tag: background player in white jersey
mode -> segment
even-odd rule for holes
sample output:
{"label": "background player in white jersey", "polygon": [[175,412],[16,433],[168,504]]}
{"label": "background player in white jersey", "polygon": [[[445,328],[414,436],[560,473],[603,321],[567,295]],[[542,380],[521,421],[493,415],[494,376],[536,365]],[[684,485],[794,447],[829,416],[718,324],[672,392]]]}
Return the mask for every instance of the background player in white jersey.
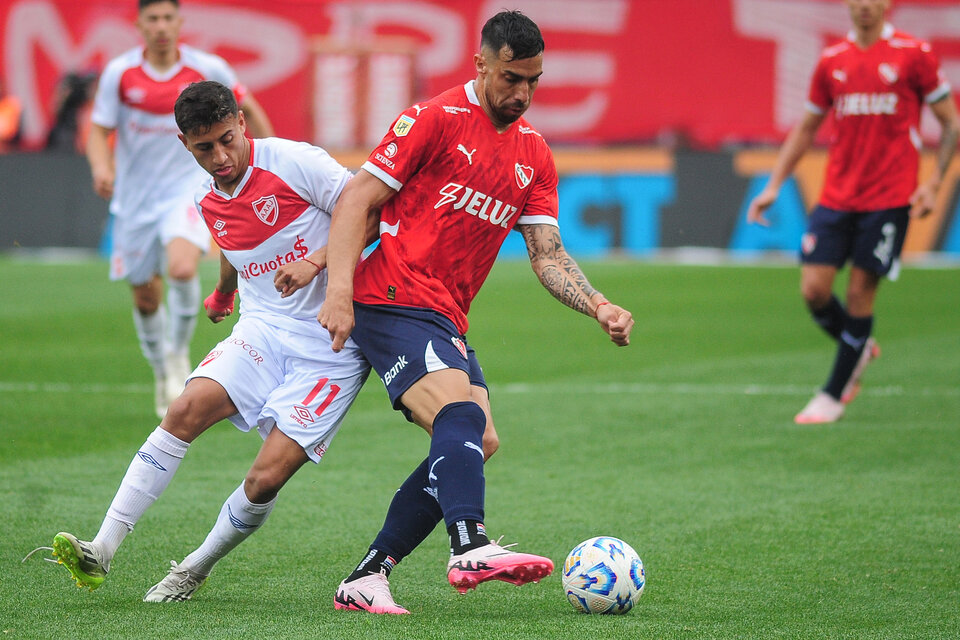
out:
{"label": "background player in white jersey", "polygon": [[[111,280],[126,280],[132,287],[135,327],[142,350],[155,375],[155,409],[161,418],[169,402],[178,395],[190,370],[189,346],[200,305],[200,284],[197,274],[199,258],[209,247],[211,237],[198,217],[191,198],[205,175],[177,140],[172,107],[178,94],[187,84],[205,79],[216,80],[233,88],[254,137],[273,136],[272,127],[262,108],[244,88],[223,59],[177,43],[182,20],[177,0],[139,0],[137,26],[145,43],[110,61],[101,74],[92,112],[87,151],[95,193],[110,200],[112,230]],[[165,306],[163,275],[168,289]],[[115,147],[110,136],[116,132]]]}
{"label": "background player in white jersey", "polygon": [[[814,140],[821,125],[832,111],[833,131],[824,186],[801,243],[801,292],[815,322],[836,342],[836,352],[828,381],[794,418],[799,424],[830,423],[842,418],[846,406],[857,395],[863,370],[880,352],[873,335],[874,305],[880,281],[886,274],[895,279],[909,220],[930,213],[960,137],[960,121],[950,87],[929,44],[897,30],[884,20],[890,0],[846,0],[853,28],[844,41],[825,48],[811,80],[806,116],[793,128],[781,150],[767,186],[749,205],[747,220],[765,225],[764,211],[775,202],[780,188]],[[918,183],[920,113],[927,103],[942,127],[936,165],[924,183]],[[849,260],[851,265],[844,306],[832,292],[837,271]]]}
{"label": "background player in white jersey", "polygon": [[145,511],[167,487],[191,442],[215,423],[228,418],[242,431],[258,428],[265,441],[244,481],[225,502],[215,525],[203,544],[147,593],[145,601],[177,601],[189,599],[218,560],[259,527],[269,515],[280,487],[308,460],[320,461],[369,372],[369,366],[352,340],[338,354],[330,349],[330,336],[315,320],[325,294],[324,262],[331,210],[352,174],[319,148],[278,138],[251,140],[245,136],[245,119],[228,87],[206,80],[187,87],[176,101],[176,117],[184,145],[213,179],[197,194],[197,206],[221,249],[221,278],[204,305],[214,323],[232,312],[238,280],[242,314],[229,337],[218,344],[198,366],[160,424],[136,453],[95,538],[89,542],[61,532],[54,539],[53,552],[80,585],[95,589],[103,582],[117,548]]}
{"label": "background player in white jersey", "polygon": [[[471,301],[485,279],[507,234],[516,226],[524,236],[532,266],[544,287],[564,304],[595,319],[616,345],[628,345],[633,316],[595,290],[563,246],[557,223],[557,175],[551,151],[542,138],[523,118],[541,76],[544,42],[536,24],[519,12],[503,11],[483,26],[480,52],[475,55],[476,79],[404,111],[344,192],[334,212],[328,256],[329,288],[319,319],[329,330],[337,350],[351,334],[382,378],[394,406],[431,434],[430,454],[406,480],[391,502],[383,528],[356,570],[342,582],[335,597],[335,608],[394,614],[408,613],[391,598],[387,577],[395,564],[422,542],[443,518],[452,544],[446,578],[461,593],[493,578],[519,585],[542,578],[554,568],[549,558],[510,551],[488,540],[484,526],[484,457],[497,446],[491,439],[486,386],[476,356],[466,341],[467,315]],[[357,267],[369,213],[382,207],[380,245]]]}

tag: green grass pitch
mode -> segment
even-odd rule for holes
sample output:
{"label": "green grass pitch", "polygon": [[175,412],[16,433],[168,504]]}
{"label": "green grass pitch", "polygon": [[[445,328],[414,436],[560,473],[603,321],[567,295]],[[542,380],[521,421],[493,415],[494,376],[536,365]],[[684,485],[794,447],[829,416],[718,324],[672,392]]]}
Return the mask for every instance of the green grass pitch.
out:
{"label": "green grass pitch", "polygon": [[[517,588],[497,581],[461,597],[444,581],[447,542],[439,529],[392,573],[393,593],[414,615],[388,618],[333,610],[335,586],[363,554],[379,527],[392,492],[427,452],[427,436],[391,411],[377,378],[367,384],[322,464],[306,466],[285,488],[268,524],[221,563],[193,602],[167,605],[142,604],[143,593],[203,539],[226,496],[238,485],[259,447],[259,437],[218,424],[191,447],[177,477],[121,547],[105,585],[93,593],[75,588],[63,568],[24,555],[62,530],[92,538],[133,454],[154,426],[151,376],[135,342],[126,286],[108,282],[105,262],[50,264],[0,259],[0,498],[3,509],[0,563],[0,638],[481,638],[485,640],[543,638],[958,638],[960,630],[960,270],[907,268],[897,283],[883,283],[874,330],[884,353],[867,371],[863,392],[837,425],[797,427],[791,419],[825,379],[834,349],[805,315],[795,267],[699,267],[616,261],[581,264],[595,286],[636,314],[632,346],[616,349],[590,319],[564,308],[543,291],[526,263],[499,263],[473,307],[471,337],[491,387],[501,450],[487,465],[487,530],[524,550],[547,554],[559,565],[576,542],[600,534],[622,537],[641,553],[647,572],[647,589],[638,607],[623,617],[577,615],[563,598],[558,571],[540,583]],[[199,360],[229,328],[201,320],[191,356]],[[204,263],[204,293],[214,284],[216,264]]]}

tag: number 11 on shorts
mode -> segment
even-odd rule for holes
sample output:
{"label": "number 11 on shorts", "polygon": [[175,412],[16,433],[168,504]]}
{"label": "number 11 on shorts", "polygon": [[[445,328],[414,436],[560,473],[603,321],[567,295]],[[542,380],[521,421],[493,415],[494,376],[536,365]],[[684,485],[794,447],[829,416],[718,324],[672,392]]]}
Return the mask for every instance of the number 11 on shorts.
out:
{"label": "number 11 on shorts", "polygon": [[[328,394],[316,410],[314,411],[315,415],[320,416],[332,402],[336,395],[341,391],[341,387],[335,384],[331,384]],[[321,378],[302,402],[303,406],[309,406],[312,402],[329,382],[329,378]]]}

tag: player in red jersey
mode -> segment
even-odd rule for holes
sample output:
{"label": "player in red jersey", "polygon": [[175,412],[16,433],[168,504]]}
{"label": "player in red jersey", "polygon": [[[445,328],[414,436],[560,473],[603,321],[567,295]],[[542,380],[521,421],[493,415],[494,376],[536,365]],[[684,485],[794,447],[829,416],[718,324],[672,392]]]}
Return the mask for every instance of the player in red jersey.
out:
{"label": "player in red jersey", "polygon": [[[805,117],[792,130],[781,149],[768,184],[749,204],[748,221],[767,225],[764,212],[776,199],[780,188],[810,146],[828,113],[832,112],[834,129],[823,190],[801,244],[801,292],[815,322],[838,343],[830,378],[794,420],[801,424],[835,422],[859,390],[862,371],[880,352],[872,333],[875,296],[882,276],[895,279],[909,219],[922,217],[931,211],[957,145],[960,123],[950,87],[929,44],[897,31],[884,19],[890,0],[846,0],[853,26],[845,41],[825,49],[812,77]],[[927,103],[942,127],[936,164],[927,180],[918,185],[920,112]],[[849,259],[851,265],[845,308],[832,291],[837,272]]]}
{"label": "player in red jersey", "polygon": [[[93,106],[87,150],[95,193],[109,199],[112,222],[111,280],[127,280],[132,290],[135,328],[142,350],[155,374],[155,409],[161,418],[170,402],[179,395],[191,366],[188,350],[200,305],[199,258],[210,247],[210,235],[200,220],[193,203],[193,193],[207,176],[179,142],[172,108],[180,91],[192,82],[208,79],[221,82],[233,89],[255,138],[274,135],[266,114],[223,59],[177,42],[182,21],[178,0],[139,0],[137,26],[145,43],[111,60],[102,72]],[[163,276],[167,277],[167,293],[165,306]]]}
{"label": "player in red jersey", "polygon": [[[447,579],[461,593],[493,578],[519,585],[548,576],[554,565],[548,558],[510,551],[488,540],[484,528],[484,459],[497,448],[497,438],[489,417],[489,401],[482,372],[466,338],[468,309],[511,229],[518,228],[525,239],[532,267],[545,287],[564,304],[595,319],[616,345],[628,345],[633,322],[630,312],[610,302],[590,284],[564,248],[557,223],[557,175],[551,152],[540,134],[523,118],[542,74],[543,40],[537,25],[520,12],[504,11],[491,18],[482,29],[480,52],[475,55],[476,79],[404,111],[345,190],[334,212],[328,254],[328,295],[318,319],[330,332],[335,350],[351,335],[380,376],[396,409],[431,434],[430,453],[395,494],[382,529],[366,557],[338,588],[334,607],[382,613],[406,613],[393,601],[386,578],[395,564],[422,542],[442,518],[452,542]],[[380,245],[357,267],[368,213],[381,208]]]}

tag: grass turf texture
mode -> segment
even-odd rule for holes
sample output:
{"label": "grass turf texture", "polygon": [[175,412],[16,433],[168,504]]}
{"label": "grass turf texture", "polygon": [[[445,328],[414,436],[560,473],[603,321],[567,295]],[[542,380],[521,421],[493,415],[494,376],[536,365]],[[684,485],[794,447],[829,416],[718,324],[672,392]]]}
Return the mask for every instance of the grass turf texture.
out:
{"label": "grass turf texture", "polygon": [[[583,263],[592,283],[637,316],[632,346],[615,349],[592,321],[562,307],[544,292],[525,263],[498,264],[471,312],[471,342],[477,349],[490,385],[502,450],[487,464],[487,529],[526,550],[551,556],[559,568],[540,584],[517,588],[497,581],[461,597],[445,582],[446,538],[439,529],[391,576],[394,595],[414,615],[388,618],[333,610],[333,593],[378,529],[392,492],[427,452],[427,436],[389,410],[380,382],[371,378],[322,464],[306,466],[286,487],[267,525],[220,563],[194,601],[175,605],[143,604],[143,593],[203,539],[226,496],[239,484],[261,441],[222,422],[193,444],[175,480],[123,544],[104,585],[94,593],[76,589],[63,568],[23,555],[61,530],[92,538],[134,452],[154,426],[151,376],[134,339],[126,287],[107,282],[104,262],[53,265],[0,260],[0,496],[5,512],[0,548],[0,630],[5,638],[478,638],[955,638],[960,636],[960,473],[960,270],[910,270],[881,289],[875,330],[884,354],[866,373],[864,391],[837,425],[796,427],[791,420],[828,373],[833,348],[807,318],[799,300],[796,268],[662,266],[631,262]],[[638,607],[623,617],[576,615],[562,596],[559,573],[565,554],[579,541],[599,534],[619,536],[636,548],[645,562],[649,586]],[[192,354],[196,362],[228,329],[201,319]],[[204,293],[213,286],[216,264],[204,263]]]}

